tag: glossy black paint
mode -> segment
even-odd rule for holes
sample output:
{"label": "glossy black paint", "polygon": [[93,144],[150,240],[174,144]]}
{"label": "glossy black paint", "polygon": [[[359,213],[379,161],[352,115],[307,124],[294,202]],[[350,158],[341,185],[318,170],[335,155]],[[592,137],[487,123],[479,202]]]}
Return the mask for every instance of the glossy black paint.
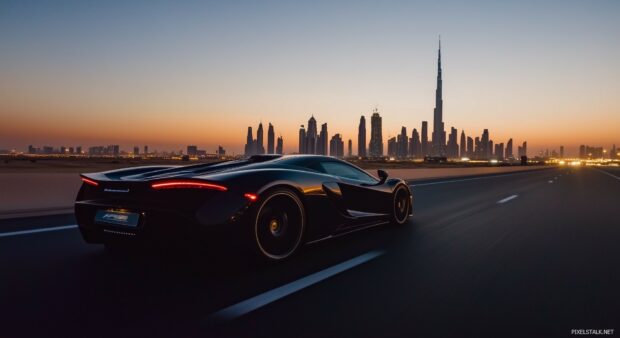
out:
{"label": "glossy black paint", "polygon": [[[408,186],[402,179],[389,178],[381,181],[349,163],[331,157],[310,155],[284,156],[262,155],[245,160],[185,166],[152,166],[123,169],[82,175],[99,183],[98,187],[83,183],[76,199],[75,210],[79,226],[85,240],[92,243],[104,243],[107,237],[146,237],[171,239],[177,234],[190,235],[207,233],[211,237],[216,238],[220,235],[236,236],[250,231],[253,218],[254,206],[272,189],[284,187],[294,191],[303,202],[307,219],[307,225],[303,240],[307,243],[331,237],[358,229],[389,222],[394,203],[393,192],[398,185]],[[136,228],[94,223],[94,215],[100,209],[111,210],[123,210],[140,214],[140,221]],[[172,179],[179,179],[213,183],[227,187],[226,191],[203,189],[184,189],[154,190],[151,184]],[[323,167],[334,167],[338,170],[350,171],[359,177],[347,177],[328,174]],[[256,201],[249,200],[244,194],[253,194],[259,196]]]}

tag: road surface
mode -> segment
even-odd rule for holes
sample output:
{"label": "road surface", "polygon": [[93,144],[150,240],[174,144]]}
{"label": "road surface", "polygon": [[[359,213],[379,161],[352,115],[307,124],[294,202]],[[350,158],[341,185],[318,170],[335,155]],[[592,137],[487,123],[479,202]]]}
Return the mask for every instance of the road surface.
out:
{"label": "road surface", "polygon": [[258,266],[216,254],[194,257],[183,255],[110,255],[100,246],[83,244],[72,215],[0,220],[0,337],[36,337],[289,337],[540,336],[569,336],[572,329],[620,329],[620,168],[561,168],[505,175],[413,183],[415,216],[406,226],[377,228],[307,247],[291,260],[271,266]]}

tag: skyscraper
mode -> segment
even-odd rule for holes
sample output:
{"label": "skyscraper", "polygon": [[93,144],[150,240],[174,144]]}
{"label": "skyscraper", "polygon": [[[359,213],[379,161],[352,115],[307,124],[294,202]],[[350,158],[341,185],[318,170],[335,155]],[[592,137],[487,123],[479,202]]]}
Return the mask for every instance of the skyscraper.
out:
{"label": "skyscraper", "polygon": [[466,149],[466,137],[463,129],[461,134],[460,141],[459,147],[460,145],[459,153],[458,157],[465,157],[467,156]]}
{"label": "skyscraper", "polygon": [[270,122],[268,128],[268,132],[267,153],[269,154],[273,154],[274,152],[275,140],[274,129],[272,124]]}
{"label": "skyscraper", "polygon": [[306,131],[304,127],[304,125],[301,125],[299,130],[299,134],[298,153],[301,154],[305,154],[307,150],[306,141]]}
{"label": "skyscraper", "polygon": [[442,82],[441,53],[441,45],[439,40],[438,59],[438,70],[437,74],[436,101],[434,110],[434,114],[432,140],[432,156],[446,156],[446,146],[444,125],[443,118]]}
{"label": "skyscraper", "polygon": [[467,154],[466,156],[471,158],[472,157],[474,156],[474,140],[471,138],[473,137],[467,137]]}
{"label": "skyscraper", "polygon": [[327,123],[323,123],[321,127],[321,131],[319,136],[318,139],[316,148],[316,154],[323,155],[328,155],[328,140]]}
{"label": "skyscraper", "polygon": [[480,142],[480,147],[479,158],[482,159],[489,159],[491,150],[489,148],[489,133],[488,129],[484,129]]}
{"label": "skyscraper", "polygon": [[352,141],[350,138],[348,141],[348,148],[347,157],[352,157]]}
{"label": "skyscraper", "polygon": [[370,157],[383,157],[382,127],[382,119],[379,113],[377,108],[375,108],[371,117],[371,136],[369,146],[369,153]]}
{"label": "skyscraper", "polygon": [[392,137],[388,139],[387,144],[387,153],[388,157],[392,158],[397,156],[397,151],[398,145],[396,137]]}
{"label": "skyscraper", "polygon": [[308,122],[308,129],[306,135],[306,154],[316,154],[316,146],[318,133],[317,132],[317,123],[315,119],[312,115]]}
{"label": "skyscraper", "polygon": [[426,121],[422,121],[421,134],[421,156],[424,157],[430,155],[429,151],[428,134],[428,122]]}
{"label": "skyscraper", "polygon": [[282,136],[278,137],[277,140],[276,153],[281,155],[282,153],[283,155],[283,140]]}
{"label": "skyscraper", "polygon": [[265,152],[265,150],[263,140],[263,129],[262,122],[260,122],[258,128],[257,132],[256,145],[256,154],[264,154]]}
{"label": "skyscraper", "polygon": [[401,132],[397,137],[398,149],[397,153],[397,157],[401,159],[404,159],[408,157],[408,144],[409,142],[406,127],[402,126],[401,131]]}
{"label": "skyscraper", "polygon": [[451,127],[451,131],[449,137],[446,152],[446,156],[450,158],[454,158],[458,157],[457,131],[455,127]]}
{"label": "skyscraper", "polygon": [[505,157],[508,159],[514,159],[513,150],[513,141],[511,137],[507,142],[505,152]]}
{"label": "skyscraper", "polygon": [[564,158],[564,146],[560,146],[560,158]]}
{"label": "skyscraper", "polygon": [[414,127],[412,134],[410,145],[410,153],[411,157],[416,158],[420,157],[421,153],[421,148],[420,139],[418,131]]}
{"label": "skyscraper", "polygon": [[366,124],[365,117],[362,115],[360,119],[358,130],[358,156],[361,157],[365,157],[367,156],[366,145]]}
{"label": "skyscraper", "polygon": [[245,151],[245,155],[248,156],[254,155],[255,150],[252,127],[248,125],[248,129],[246,138]]}
{"label": "skyscraper", "polygon": [[[344,144],[340,134],[335,134],[330,141],[330,151],[329,155],[334,157],[341,158],[344,156]],[[325,137],[327,137],[326,135],[325,133]],[[320,133],[323,134],[323,132]]]}

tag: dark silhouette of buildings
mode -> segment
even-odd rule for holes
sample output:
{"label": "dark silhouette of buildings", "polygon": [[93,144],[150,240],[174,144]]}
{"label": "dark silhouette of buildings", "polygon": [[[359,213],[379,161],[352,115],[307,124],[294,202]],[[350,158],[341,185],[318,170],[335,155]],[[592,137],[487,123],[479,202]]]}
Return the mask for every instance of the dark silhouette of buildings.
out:
{"label": "dark silhouette of buildings", "polygon": [[397,157],[397,141],[396,137],[391,137],[393,138],[389,138],[387,144],[387,153],[388,157],[393,158]]}
{"label": "dark silhouette of buildings", "polygon": [[327,127],[327,123],[323,123],[321,127],[321,131],[318,138],[316,148],[316,154],[323,155],[328,155],[328,138]]}
{"label": "dark silhouette of buildings", "polygon": [[432,138],[432,156],[446,156],[446,142],[445,140],[446,136],[444,127],[443,116],[442,84],[441,52],[441,45],[439,40],[438,59],[438,71],[437,75],[436,100],[434,111],[433,129]]}
{"label": "dark silhouette of buildings", "polygon": [[422,155],[421,151],[421,147],[420,138],[418,131],[414,127],[412,134],[412,136],[410,140],[410,145],[409,150],[410,156],[414,158],[418,158]]}
{"label": "dark silhouette of buildings", "polygon": [[307,149],[306,142],[307,138],[306,131],[303,124],[302,126],[301,124],[299,131],[298,149],[298,153],[303,154],[305,154]]}
{"label": "dark silhouette of buildings", "polygon": [[446,149],[446,156],[449,158],[457,158],[458,156],[459,149],[458,148],[457,138],[458,132],[457,134],[457,129],[453,127],[451,127],[451,131],[449,137]]}
{"label": "dark silhouette of buildings", "polygon": [[459,153],[459,157],[465,157],[467,156],[466,145],[466,136],[464,130],[462,130],[460,140],[460,142],[459,147],[460,145]]}
{"label": "dark silhouette of buildings", "polygon": [[195,145],[188,145],[187,148],[187,155],[191,157],[196,157],[197,155],[198,147]]}
{"label": "dark silhouette of buildings", "polygon": [[382,157],[383,155],[382,127],[382,119],[379,113],[377,108],[375,108],[371,117],[371,134],[369,146],[369,153],[370,157]]}
{"label": "dark silhouette of buildings", "polygon": [[[337,133],[331,138],[330,143],[330,156],[340,158],[344,157],[344,144],[340,134]],[[320,133],[323,134],[323,132]]]}
{"label": "dark silhouette of buildings", "polygon": [[262,122],[260,122],[258,128],[257,132],[256,145],[256,154],[264,154],[265,152],[263,140],[263,129]]}
{"label": "dark silhouette of buildings", "polygon": [[510,160],[514,159],[513,148],[513,141],[511,137],[507,142],[505,152],[505,157]]}
{"label": "dark silhouette of buildings", "polygon": [[358,156],[361,157],[365,157],[367,156],[366,145],[366,124],[365,117],[362,115],[360,119],[358,130]]}
{"label": "dark silhouette of buildings", "polygon": [[408,147],[409,143],[409,139],[407,134],[406,127],[402,126],[401,131],[401,132],[397,137],[397,157],[400,159],[405,159],[407,158],[409,154]]}
{"label": "dark silhouette of buildings", "polygon": [[277,154],[283,154],[283,139],[281,136],[277,138],[276,153]]}
{"label": "dark silhouette of buildings", "polygon": [[518,154],[519,158],[524,157],[522,156],[527,156],[527,142],[523,142],[522,146],[519,146],[518,149]]}
{"label": "dark silhouette of buildings", "polygon": [[466,156],[471,158],[472,157],[474,156],[474,141],[471,137],[467,137],[467,143],[466,152]]}
{"label": "dark silhouette of buildings", "polygon": [[348,157],[352,157],[352,141],[350,138],[348,141],[348,150],[347,155]]}
{"label": "dark silhouette of buildings", "polygon": [[429,149],[428,134],[428,122],[426,121],[422,121],[421,134],[421,157],[424,157],[430,155]]}
{"label": "dark silhouette of buildings", "polygon": [[316,147],[318,135],[316,119],[312,115],[308,122],[308,129],[306,135],[306,149],[304,153],[309,154],[316,154]]}
{"label": "dark silhouette of buildings", "polygon": [[560,153],[559,157],[562,158],[564,158],[564,146],[560,146]]}
{"label": "dark silhouette of buildings", "polygon": [[267,148],[267,153],[270,154],[274,154],[275,138],[273,125],[270,122],[268,127]]}

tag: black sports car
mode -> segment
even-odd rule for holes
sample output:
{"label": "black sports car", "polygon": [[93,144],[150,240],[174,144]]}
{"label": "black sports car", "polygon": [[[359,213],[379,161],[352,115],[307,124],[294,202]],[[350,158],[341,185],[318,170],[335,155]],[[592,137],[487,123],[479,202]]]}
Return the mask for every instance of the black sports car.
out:
{"label": "black sports car", "polygon": [[412,194],[406,182],[400,179],[389,179],[386,171],[378,170],[379,180],[354,165],[331,157],[310,155],[279,156],[275,155],[257,155],[249,159],[183,166],[145,166],[81,175],[83,182],[75,203],[75,211],[80,230],[86,242],[103,244],[113,247],[143,240],[168,241],[176,239],[199,238],[212,239],[220,243],[242,243],[268,260],[281,260],[291,255],[302,244],[312,243],[361,229],[388,223],[404,224],[412,212]]}

